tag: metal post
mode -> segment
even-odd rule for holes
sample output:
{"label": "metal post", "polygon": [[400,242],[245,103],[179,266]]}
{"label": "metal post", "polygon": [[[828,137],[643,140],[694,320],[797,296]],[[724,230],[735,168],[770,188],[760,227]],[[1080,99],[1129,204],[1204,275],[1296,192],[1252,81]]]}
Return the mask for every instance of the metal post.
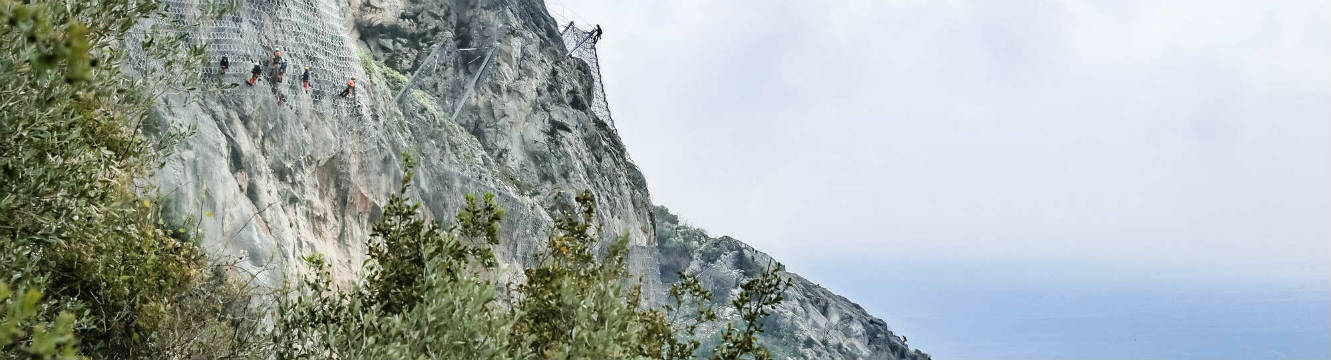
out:
{"label": "metal post", "polygon": [[574,48],[570,49],[567,55],[567,57],[572,57],[574,52],[579,48],[587,41],[591,39],[595,33],[589,32],[587,36],[582,40],[577,43]]}
{"label": "metal post", "polygon": [[572,29],[574,22],[572,21],[571,20],[568,24],[560,33],[561,41],[563,36],[571,27]]}
{"label": "metal post", "polygon": [[438,64],[437,57],[445,42],[441,41],[432,51],[430,55],[423,61],[421,65],[412,75],[412,76],[395,97],[395,103],[399,101],[401,96],[408,90],[410,90],[421,74],[426,71],[426,67],[434,60],[435,68]]}
{"label": "metal post", "polygon": [[465,104],[473,92],[474,88],[486,71],[495,47],[492,46],[487,50],[486,55],[480,68],[477,72],[473,80],[464,93],[462,97],[457,103],[449,119],[456,122],[457,117]]}

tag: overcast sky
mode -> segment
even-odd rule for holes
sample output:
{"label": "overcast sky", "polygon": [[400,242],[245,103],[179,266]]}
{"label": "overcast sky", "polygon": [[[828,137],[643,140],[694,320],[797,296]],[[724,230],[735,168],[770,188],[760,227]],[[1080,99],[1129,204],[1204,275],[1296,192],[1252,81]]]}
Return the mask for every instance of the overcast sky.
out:
{"label": "overcast sky", "polygon": [[[861,303],[930,352],[978,359],[936,324],[967,325],[947,310],[899,298],[942,299],[983,282],[1062,301],[1069,314],[1091,301],[1125,305],[1126,294],[1159,290],[1163,299],[1192,296],[1245,294],[1208,303],[1217,309],[1193,314],[1199,319],[1224,316],[1292,290],[1301,303],[1271,305],[1305,311],[1331,304],[1331,21],[1331,4],[1325,1],[772,1],[632,1],[548,0],[552,12],[605,27],[599,50],[608,100],[631,156],[646,175],[653,200],[714,235],[731,235],[781,259],[794,270]],[[1260,346],[1241,355],[1327,358],[1331,343],[1331,317],[1325,309],[1311,313],[1249,313],[1255,318],[1290,317],[1270,325],[1295,328],[1307,340],[1288,346]],[[1124,293],[1081,301],[1085,284],[1120,285]],[[1161,302],[1143,302],[1133,314],[1158,314]],[[1010,356],[1051,356],[1035,341],[1030,352]],[[1206,354],[1151,354],[1170,359]],[[998,305],[979,300],[956,308]],[[1206,328],[1187,333],[1210,337]]]}

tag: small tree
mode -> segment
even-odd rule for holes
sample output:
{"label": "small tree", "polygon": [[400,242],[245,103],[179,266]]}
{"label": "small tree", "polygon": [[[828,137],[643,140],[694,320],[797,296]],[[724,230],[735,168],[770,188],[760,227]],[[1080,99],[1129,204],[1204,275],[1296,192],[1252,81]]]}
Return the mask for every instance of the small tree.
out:
{"label": "small tree", "polygon": [[278,321],[272,334],[275,358],[284,359],[311,358],[415,358],[425,355],[449,354],[458,358],[479,359],[506,358],[511,317],[501,309],[498,285],[486,279],[482,271],[491,270],[496,263],[489,247],[498,243],[498,224],[504,213],[488,194],[482,204],[471,196],[466,196],[466,204],[457,216],[458,223],[447,231],[419,216],[419,205],[406,199],[416,164],[413,158],[404,155],[406,170],[399,192],[390,198],[382,220],[374,226],[364,282],[349,291],[336,291],[321,256],[312,254],[305,261],[315,274],[305,278],[297,293],[279,299],[277,306]]}
{"label": "small tree", "polygon": [[625,262],[628,250],[628,236],[620,236],[609,246],[603,259],[598,263],[593,251],[596,235],[594,223],[595,201],[589,190],[575,197],[579,208],[576,214],[570,213],[556,219],[554,228],[547,240],[547,252],[540,266],[524,270],[528,281],[517,287],[515,309],[517,320],[512,332],[513,356],[520,358],[533,357],[550,358],[660,358],[665,350],[665,340],[669,335],[669,328],[660,314],[642,307],[640,288],[624,286],[623,280],[627,273]]}
{"label": "small tree", "polygon": [[673,330],[673,335],[667,341],[666,359],[677,360],[690,359],[694,358],[701,342],[697,335],[697,330],[700,325],[717,320],[717,315],[711,305],[712,293],[703,288],[697,277],[681,271],[678,275],[679,279],[673,284],[668,293],[672,302],[664,306],[664,311],[676,318],[671,323]]}
{"label": "small tree", "polygon": [[[183,34],[160,28],[129,32],[132,27],[158,10],[161,2],[120,0],[59,1],[47,0],[0,0],[0,76],[6,83],[0,94],[0,274],[16,288],[43,288],[46,295],[34,318],[44,322],[57,321],[62,311],[80,314],[74,328],[89,356],[111,358],[161,357],[167,340],[158,336],[162,324],[174,321],[179,298],[196,284],[204,258],[195,245],[162,220],[160,209],[154,205],[155,191],[143,180],[157,168],[182,133],[162,128],[153,114],[153,102],[164,93],[164,85],[184,86],[191,76],[180,76],[202,59],[202,47],[182,46]],[[139,49],[166,63],[129,79],[124,72],[129,56],[124,40],[134,36],[152,38]],[[144,134],[156,126],[154,137]]]}
{"label": "small tree", "polygon": [[771,352],[757,343],[757,335],[763,332],[763,319],[770,314],[770,310],[784,300],[783,292],[791,286],[790,278],[779,275],[785,270],[783,264],[778,263],[770,267],[759,277],[748,281],[741,286],[741,293],[731,302],[740,315],[739,325],[728,324],[722,335],[721,343],[713,350],[711,358],[715,360],[738,360],[747,357],[757,360],[771,359]]}

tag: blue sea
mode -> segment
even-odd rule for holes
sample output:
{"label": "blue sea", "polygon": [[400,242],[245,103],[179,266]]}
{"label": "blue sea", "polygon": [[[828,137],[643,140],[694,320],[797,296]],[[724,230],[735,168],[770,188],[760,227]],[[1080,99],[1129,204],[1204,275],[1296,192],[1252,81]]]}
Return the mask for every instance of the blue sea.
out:
{"label": "blue sea", "polygon": [[920,348],[939,360],[1140,359],[1331,359],[1331,280],[1325,277],[1305,280],[1254,281],[1249,277],[1236,276],[1234,280],[1141,275],[1094,276],[1078,281],[1075,273],[1060,273],[1055,269],[1008,271],[1002,267],[932,268],[928,265],[881,264],[876,268],[847,268],[844,263],[797,267],[825,286],[852,299],[886,321],[896,333],[907,336],[910,346]]}

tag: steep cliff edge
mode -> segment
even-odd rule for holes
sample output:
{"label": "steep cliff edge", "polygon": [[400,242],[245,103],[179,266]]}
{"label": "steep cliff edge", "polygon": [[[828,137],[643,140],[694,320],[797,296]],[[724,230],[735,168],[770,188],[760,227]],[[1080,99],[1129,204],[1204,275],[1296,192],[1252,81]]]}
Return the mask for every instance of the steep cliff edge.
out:
{"label": "steep cliff edge", "polygon": [[[164,121],[196,131],[156,179],[179,216],[198,216],[207,249],[215,255],[238,257],[274,284],[286,273],[302,271],[298,258],[316,252],[324,255],[338,280],[353,279],[364,260],[369,227],[380,215],[380,209],[402,176],[401,152],[411,153],[420,160],[414,193],[434,217],[447,220],[461,204],[465,193],[494,192],[507,211],[498,255],[510,265],[531,264],[554,218],[572,202],[572,192],[588,189],[596,196],[603,241],[626,234],[631,242],[630,271],[641,277],[652,301],[660,301],[676,269],[697,270],[718,294],[728,294],[768,258],[735,240],[708,238],[700,231],[683,227],[666,211],[652,207],[645,182],[616,133],[599,82],[594,49],[580,48],[570,57],[570,41],[586,34],[559,26],[538,0],[470,1],[378,0],[239,0],[237,11],[182,34],[195,44],[206,45],[210,59],[230,58],[233,67],[224,76],[203,68],[204,77],[222,84],[194,96],[165,97],[158,111]],[[852,303],[792,274],[797,282],[771,324],[770,344],[792,357],[890,359],[915,358],[883,324]],[[267,69],[260,84],[246,85],[249,67],[280,49],[290,65],[284,82]],[[201,0],[169,0],[168,16],[185,19],[198,16]],[[358,80],[357,95],[345,98],[337,95],[352,76]],[[299,72],[308,65],[313,73],[310,92],[299,86]],[[135,53],[135,67],[153,66],[154,59]],[[505,269],[507,276],[521,277],[515,265]]]}

